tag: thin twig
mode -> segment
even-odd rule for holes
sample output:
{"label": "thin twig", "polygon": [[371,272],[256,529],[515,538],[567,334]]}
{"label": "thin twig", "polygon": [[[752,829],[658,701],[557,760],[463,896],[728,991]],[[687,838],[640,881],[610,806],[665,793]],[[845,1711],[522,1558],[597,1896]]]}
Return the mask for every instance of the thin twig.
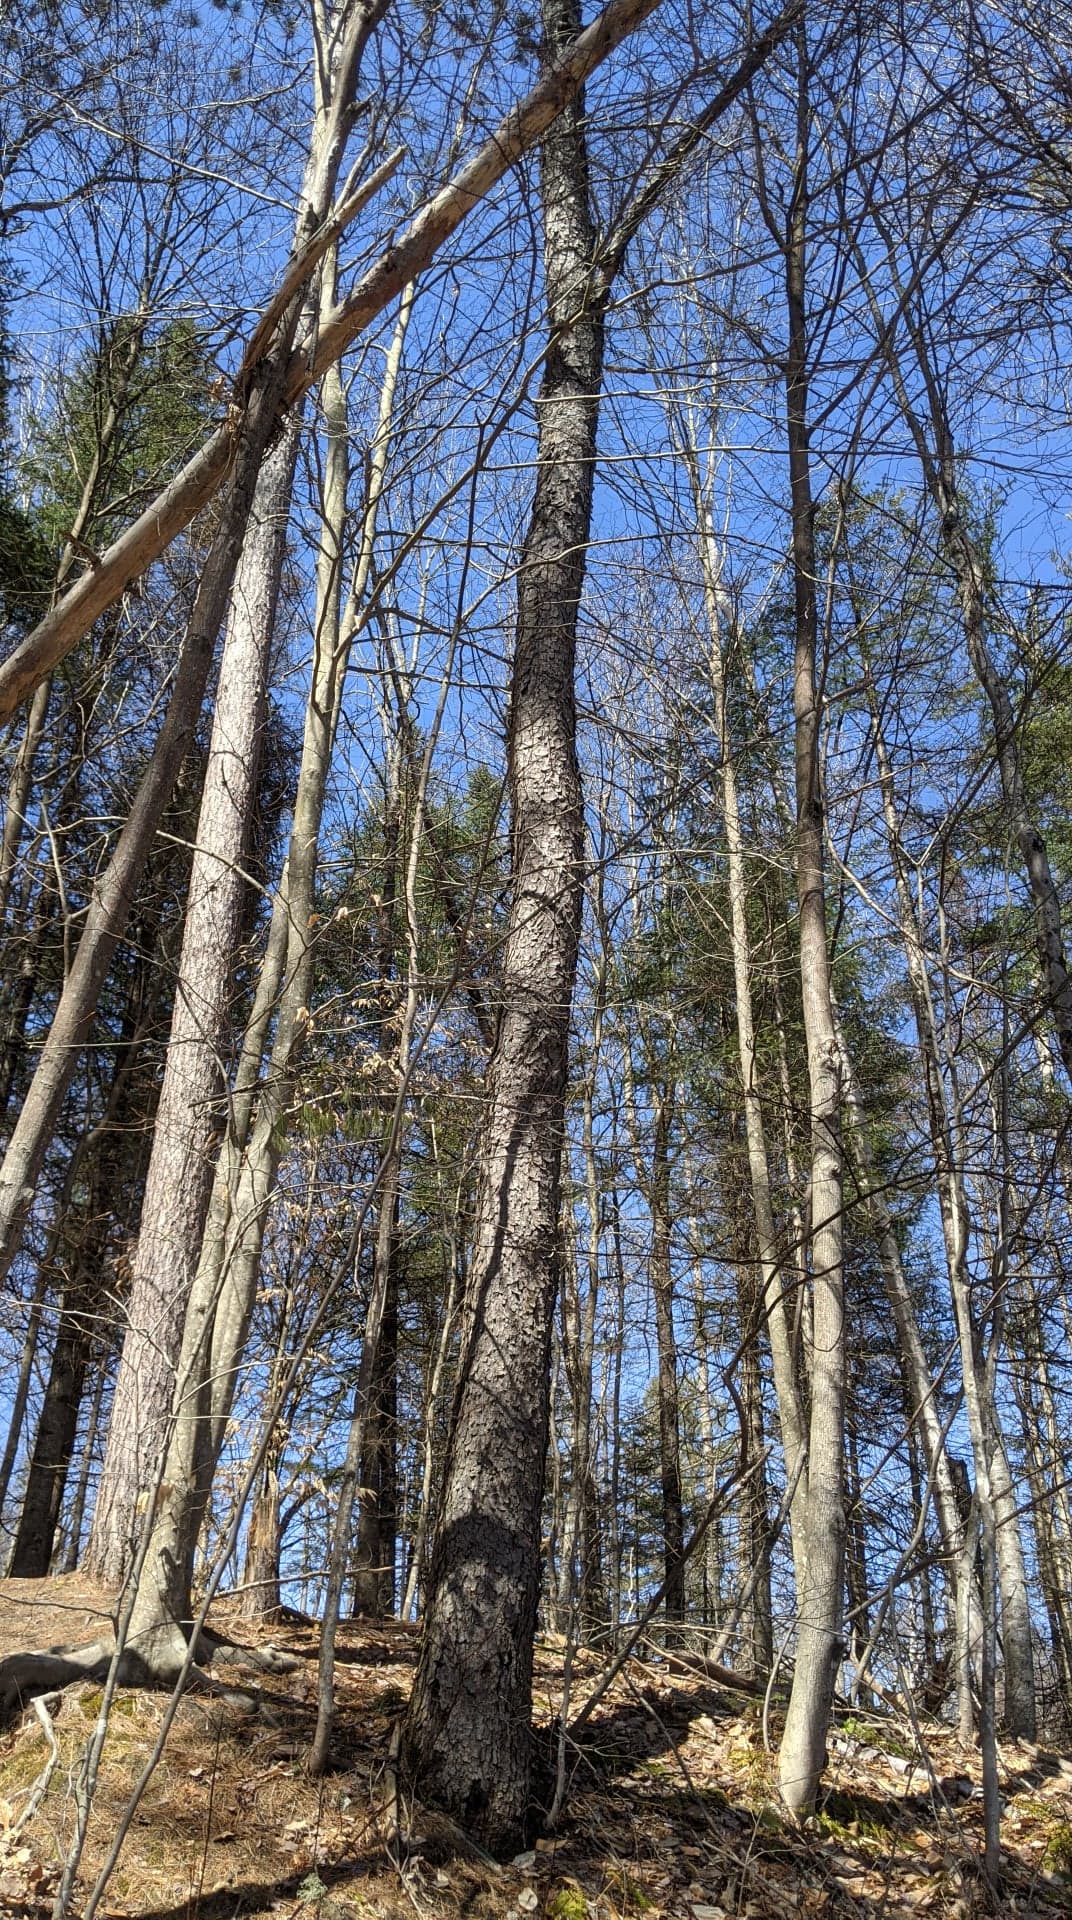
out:
{"label": "thin twig", "polygon": [[49,1754],[44,1768],[33,1783],[27,1803],[17,1819],[8,1830],[6,1838],[10,1841],[16,1840],[32,1820],[45,1796],[53,1773],[59,1761],[60,1755],[48,1706],[62,1696],[54,1692],[39,1696],[33,1700],[32,1705],[49,1747]]}

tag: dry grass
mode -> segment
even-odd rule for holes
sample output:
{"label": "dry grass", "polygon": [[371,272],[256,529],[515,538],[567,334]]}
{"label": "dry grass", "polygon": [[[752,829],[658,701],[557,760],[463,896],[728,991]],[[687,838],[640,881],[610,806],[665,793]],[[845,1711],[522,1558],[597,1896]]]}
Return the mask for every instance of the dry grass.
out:
{"label": "dry grass", "polygon": [[[292,1625],[263,1636],[300,1657],[299,1671],[282,1679],[234,1672],[234,1698],[188,1697],[182,1703],[104,1899],[103,1914],[153,1920],[215,1920],[283,1914],[294,1920],[540,1920],[774,1920],[812,1913],[892,1920],[929,1912],[960,1920],[987,1907],[977,1864],[982,1840],[977,1763],[942,1729],[928,1737],[930,1769],[899,1727],[859,1721],[837,1736],[822,1814],[805,1835],[786,1825],[778,1814],[755,1707],[710,1685],[636,1663],[611,1690],[569,1759],[570,1792],[558,1833],[501,1870],[476,1858],[444,1822],[418,1808],[402,1809],[410,1846],[401,1867],[387,1853],[385,1799],[391,1729],[410,1682],[415,1639],[401,1626],[356,1624],[341,1629],[337,1683],[339,1771],[315,1782],[303,1770],[314,1717],[316,1630]],[[1003,1751],[1006,1867],[1002,1913],[1050,1919],[1072,1909],[1072,1760],[1012,1745]],[[74,1829],[74,1779],[102,1698],[99,1686],[69,1688],[52,1716],[61,1757],[37,1816],[16,1844],[0,1840],[0,1911],[47,1914],[49,1891]],[[101,1866],[136,1776],[156,1742],[166,1706],[163,1695],[124,1689],[113,1712],[79,1883],[83,1896]],[[0,1582],[0,1653],[97,1637],[109,1613],[109,1596],[75,1575],[54,1581]],[[10,1830],[45,1762],[47,1745],[37,1718],[30,1712],[0,1737],[0,1824]],[[546,1725],[558,1708],[562,1650],[548,1643],[537,1653],[536,1708]],[[574,1670],[574,1703],[580,1703],[599,1671],[594,1656],[582,1655]],[[248,1643],[250,1630],[218,1607],[212,1624]]]}

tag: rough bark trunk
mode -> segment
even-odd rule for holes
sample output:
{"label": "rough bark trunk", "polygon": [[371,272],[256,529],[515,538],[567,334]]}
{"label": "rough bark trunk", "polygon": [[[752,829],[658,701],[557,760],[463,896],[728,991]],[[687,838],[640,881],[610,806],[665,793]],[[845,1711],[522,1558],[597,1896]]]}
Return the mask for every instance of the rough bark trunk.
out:
{"label": "rough bark trunk", "polygon": [[281,1611],[280,1580],[280,1562],[281,1542],[279,1469],[281,1448],[279,1439],[274,1435],[269,1443],[250,1509],[246,1553],[243,1571],[241,1609],[243,1616],[267,1624],[278,1621]]}
{"label": "rough bark trunk", "polygon": [[399,1285],[398,1186],[385,1203],[391,1215],[387,1246],[383,1250],[386,1269],[383,1285],[384,1307],[369,1398],[370,1402],[362,1448],[358,1516],[353,1578],[353,1613],[376,1617],[393,1615],[395,1601],[397,1538],[397,1487],[396,1464],[397,1414],[397,1360]]}
{"label": "rough bark trunk", "polygon": [[253,400],[239,437],[232,480],[196,595],[165,717],[129,815],[112,856],[93,893],[76,954],[0,1171],[0,1275],[8,1270],[18,1250],[48,1146],[96,1012],[98,999],[131,912],[156,833],[194,734],[218,632],[224,616],[261,462],[277,421],[285,390],[287,356],[282,346],[255,374]]}
{"label": "rough bark trunk", "polygon": [[[345,407],[338,373],[328,375],[325,404],[330,422],[325,537],[318,563],[316,643],[288,858],[273,908],[268,946],[230,1105],[231,1123],[216,1172],[205,1233],[185,1317],[160,1503],[150,1552],[146,1559],[138,1616],[151,1636],[187,1615],[195,1544],[228,1418],[259,1276],[262,1244],[307,1024],[314,956],[312,925],[320,827],[341,693],[368,573],[389,436],[391,407],[409,309],[404,301],[384,381],[379,429],[370,460],[371,473],[361,553],[345,622],[340,622],[337,557],[343,536],[347,468]],[[273,1010],[278,1012],[266,1070],[262,1065]]]}
{"label": "rough bark trunk", "polygon": [[[375,1616],[393,1610],[396,1542],[395,1489],[395,1436],[399,1266],[399,1186],[397,1177],[380,1190],[373,1262],[384,1269],[373,1273],[373,1297],[383,1299],[382,1322],[377,1340],[361,1452],[357,1536],[354,1555],[353,1612]],[[379,1052],[385,1062],[392,1057],[392,1020],[396,1013],[398,964],[395,919],[399,898],[399,868],[401,856],[403,741],[408,716],[401,710],[389,749],[383,852],[376,903],[379,924],[377,969],[380,1004]],[[395,1120],[390,1115],[383,1154],[393,1160],[390,1136]],[[415,824],[418,837],[423,823]]]}
{"label": "rough bark trunk", "polygon": [[205,1223],[213,1175],[214,1146],[220,1125],[237,943],[246,888],[244,868],[258,779],[270,650],[298,442],[298,420],[292,416],[261,470],[234,586],[195,842],[175,1003],[126,1314],[126,1332],[115,1390],[104,1466],[85,1560],[86,1570],[107,1583],[121,1584],[131,1560],[138,1494],[151,1483],[166,1442],[182,1321]]}
{"label": "rough bark trunk", "polygon": [[[108,1452],[87,1558],[88,1568],[106,1581],[123,1579],[131,1557],[132,1494],[152,1481],[166,1449],[184,1312],[196,1272],[213,1187],[213,1143],[225,1084],[226,1036],[244,885],[242,868],[255,801],[268,672],[299,438],[300,415],[293,412],[260,472],[234,587],[191,878],[178,990],[131,1291],[129,1329],[117,1384]],[[357,78],[365,46],[388,0],[363,0],[344,9],[318,75],[314,120],[291,258],[295,261],[329,212],[352,121]],[[299,293],[289,321],[306,356],[316,335],[318,309],[333,305],[333,277],[322,299],[313,291]]]}
{"label": "rough bark trunk", "polygon": [[[401,310],[381,392],[381,417],[370,459],[369,491],[359,558],[345,620],[341,620],[338,560],[344,530],[347,460],[345,404],[340,376],[333,369],[325,383],[325,407],[330,423],[324,536],[317,564],[318,582],[314,656],[288,858],[274,906],[266,956],[230,1105],[232,1122],[216,1172],[206,1231],[184,1321],[167,1455],[131,1626],[132,1637],[169,1660],[180,1646],[182,1623],[187,1620],[196,1543],[226,1429],[255,1298],[264,1234],[308,1024],[315,945],[312,930],[320,828],[342,688],[372,560],[372,546],[390,436],[391,407],[410,307],[408,295]],[[273,1008],[278,1009],[267,1066],[262,1065]],[[330,1662],[332,1635],[324,1631],[321,1659]]]}
{"label": "rough bark trunk", "polygon": [[85,1378],[96,1347],[101,1387],[113,1338],[114,1237],[130,1234],[137,1197],[141,1193],[156,1095],[152,1073],[145,1068],[145,1044],[157,1028],[170,977],[167,929],[162,927],[159,876],[155,876],[148,901],[131,933],[135,959],[127,986],[123,1016],[107,1055],[111,1077],[102,1114],[76,1145],[69,1161],[41,1273],[62,1272],[57,1328],[28,1469],[22,1507],[8,1572],[21,1577],[42,1576],[48,1572],[77,1433]]}
{"label": "rough bark trunk", "polygon": [[[590,525],[603,345],[602,312],[585,308],[595,249],[581,99],[575,100],[545,139],[542,158],[546,280],[551,339],[540,396],[536,492],[520,569],[509,726],[513,882],[498,1031],[490,1069],[474,1253],[464,1310],[457,1388],[431,1563],[423,1643],[404,1734],[407,1761],[422,1794],[439,1802],[493,1850],[511,1851],[523,1838],[529,1816],[532,1649],[539,1587],[540,1513],[548,1429],[548,1368],[557,1277],[561,1163],[569,1027],[582,901],[583,815],[575,742],[574,668],[578,614]],[[576,35],[579,23],[575,0],[544,0],[547,53],[553,59]]]}

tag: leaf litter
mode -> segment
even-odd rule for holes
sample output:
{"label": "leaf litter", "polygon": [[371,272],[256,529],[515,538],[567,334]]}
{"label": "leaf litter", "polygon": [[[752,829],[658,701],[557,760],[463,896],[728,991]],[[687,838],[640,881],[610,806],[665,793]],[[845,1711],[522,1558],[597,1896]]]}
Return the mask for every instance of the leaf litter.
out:
{"label": "leaf litter", "polygon": [[[220,1604],[212,1612],[215,1629],[253,1647],[269,1641],[299,1660],[291,1675],[250,1675],[244,1697],[184,1699],[101,1906],[102,1920],[267,1920],[270,1914],[303,1920],[526,1920],[789,1920],[789,1916],[843,1916],[845,1920],[909,1920],[918,1915],[1047,1920],[1072,1912],[1072,1755],[1017,1741],[1001,1745],[1002,1886],[996,1903],[982,1876],[983,1818],[978,1754],[962,1748],[951,1728],[928,1721],[925,1752],[893,1715],[856,1715],[834,1726],[818,1815],[801,1830],[780,1809],[758,1701],[657,1661],[631,1661],[604,1695],[577,1740],[564,1743],[567,1793],[554,1833],[536,1831],[528,1850],[497,1868],[444,1817],[396,1796],[390,1742],[413,1675],[416,1631],[395,1621],[343,1622],[338,1646],[336,1771],[317,1781],[304,1770],[315,1719],[316,1627],[300,1620],[260,1630]],[[60,1758],[30,1819],[21,1819],[49,1758],[40,1721],[29,1709],[0,1734],[0,1914],[48,1915],[75,1820],[74,1788],[79,1759],[100,1704],[100,1689],[86,1684],[53,1698],[50,1715]],[[164,1695],[122,1688],[112,1718],[72,1913],[77,1917],[162,1722]],[[76,1574],[45,1581],[0,1581],[0,1652],[91,1637],[111,1610],[111,1597]],[[550,1636],[536,1648],[537,1738],[554,1775],[564,1648]],[[587,1651],[573,1662],[573,1710],[599,1681],[604,1663]]]}

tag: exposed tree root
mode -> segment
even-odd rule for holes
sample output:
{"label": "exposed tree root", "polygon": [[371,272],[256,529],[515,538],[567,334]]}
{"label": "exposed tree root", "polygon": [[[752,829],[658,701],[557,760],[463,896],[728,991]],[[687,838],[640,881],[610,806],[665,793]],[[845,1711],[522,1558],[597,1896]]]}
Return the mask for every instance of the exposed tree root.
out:
{"label": "exposed tree root", "polygon": [[[186,1687],[226,1697],[229,1690],[213,1679],[207,1670],[208,1664],[241,1666],[277,1675],[295,1670],[302,1662],[273,1647],[245,1647],[202,1629],[198,1637],[195,1661],[189,1662],[189,1633],[176,1624],[166,1623],[129,1641],[121,1653],[118,1675],[119,1685],[172,1689],[182,1675]],[[0,1720],[7,1720],[36,1696],[89,1680],[105,1682],[115,1654],[116,1642],[114,1634],[82,1648],[66,1647],[14,1653],[0,1661]]]}

